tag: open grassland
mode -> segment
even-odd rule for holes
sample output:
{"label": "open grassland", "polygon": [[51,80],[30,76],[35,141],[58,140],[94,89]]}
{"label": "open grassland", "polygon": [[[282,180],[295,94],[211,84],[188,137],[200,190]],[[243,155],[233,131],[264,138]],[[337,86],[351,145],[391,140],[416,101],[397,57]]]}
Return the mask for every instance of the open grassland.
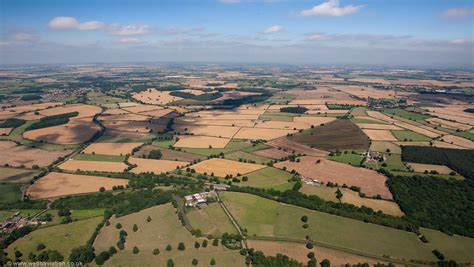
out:
{"label": "open grassland", "polygon": [[237,231],[225,213],[221,206],[217,203],[212,203],[206,206],[197,208],[192,208],[188,209],[186,215],[194,229],[198,229],[202,231],[203,235],[211,235],[215,237],[220,237],[224,233],[228,233],[237,234]]}
{"label": "open grassland", "polygon": [[[314,211],[280,203],[252,195],[240,193],[224,192],[222,198],[226,206],[242,228],[247,229],[248,235],[253,236],[288,238],[304,240],[307,235],[316,241],[335,246],[378,256],[389,255],[394,258],[405,259],[432,260],[436,259],[429,249],[421,242],[415,234],[390,228]],[[300,218],[304,215],[308,216],[309,229],[304,229]]]}
{"label": "open grassland", "polygon": [[229,153],[225,155],[225,158],[228,159],[239,161],[244,161],[253,162],[259,164],[265,163],[263,164],[265,164],[271,161],[271,159],[256,155],[251,154],[246,152],[241,151],[237,151],[235,152]]}
{"label": "open grassland", "polygon": [[364,116],[350,118],[353,123],[360,124],[376,124],[387,125],[387,123],[383,121],[379,120],[369,117],[368,118],[366,113]]}
{"label": "open grassland", "polygon": [[9,255],[13,256],[16,249],[23,253],[22,259],[27,260],[29,253],[37,254],[39,253],[36,248],[39,243],[45,244],[47,250],[56,250],[67,259],[72,249],[72,248],[85,245],[98,225],[102,221],[102,217],[95,217],[66,224],[58,225],[36,230],[22,238],[18,239],[12,244],[6,250]]}
{"label": "open grassland", "polygon": [[[165,266],[168,259],[172,258],[176,266],[191,266],[191,261],[194,257],[199,260],[200,264],[208,264],[213,257],[215,259],[218,266],[245,266],[243,257],[236,251],[229,250],[220,245],[216,247],[211,245],[211,240],[206,248],[202,247],[198,249],[194,248],[194,244],[197,240],[200,244],[205,238],[195,238],[183,227],[178,219],[175,210],[171,204],[165,204],[143,210],[137,213],[130,214],[119,218],[114,217],[110,219],[111,224],[102,228],[94,243],[94,247],[97,252],[108,250],[110,246],[116,246],[117,241],[119,241],[119,230],[115,228],[116,223],[121,223],[122,227],[128,234],[126,238],[125,249],[120,251],[106,262],[106,266],[116,266],[123,262],[127,262],[127,266]],[[177,246],[182,241],[186,247],[184,251],[177,250]],[[132,250],[135,245],[141,251],[137,254],[133,254]],[[157,247],[160,251],[160,254],[156,256],[152,253]],[[172,252],[165,249],[167,245],[172,245]],[[132,229],[135,223],[138,227],[138,231],[134,232]],[[152,220],[147,222],[148,215]]]}
{"label": "open grassland", "polygon": [[385,184],[387,177],[372,170],[350,166],[350,165],[321,158],[305,156],[300,158],[300,162],[294,162],[286,161],[275,164],[275,167],[284,168],[288,171],[294,170],[306,177],[316,179],[324,183],[330,182],[335,183],[341,186],[345,184],[349,186],[356,186],[361,188],[361,192],[366,194],[368,196],[375,196],[379,195],[385,199],[392,199],[392,195]]}
{"label": "open grassland", "polygon": [[159,150],[162,154],[161,158],[159,159],[165,160],[182,161],[187,162],[191,162],[195,160],[199,160],[206,159],[204,158],[206,157],[193,154],[180,151],[151,145],[149,145],[142,147],[139,151],[134,154],[137,157],[143,157],[141,156],[147,157],[152,150]]}
{"label": "open grassland", "polygon": [[288,134],[297,132],[297,130],[291,129],[274,129],[258,128],[254,128],[242,127],[237,133],[234,137],[239,139],[256,140],[260,139],[265,140],[271,140],[280,137],[285,136]]}
{"label": "open grassland", "polygon": [[259,188],[272,188],[272,189],[284,191],[292,188],[293,184],[287,180],[292,178],[293,175],[289,173],[273,167],[265,167],[265,168],[254,171],[244,175],[248,177],[248,181],[243,181],[233,185],[242,186],[247,186]]}
{"label": "open grassland", "polygon": [[52,172],[38,180],[28,188],[27,193],[31,198],[35,199],[50,198],[54,197],[85,193],[98,192],[101,186],[107,190],[111,190],[113,186],[117,186],[120,185],[125,186],[128,184],[128,180],[124,179],[117,179],[97,176],[79,175],[63,173]]}
{"label": "open grassland", "polygon": [[347,153],[336,154],[332,156],[328,156],[328,159],[335,161],[344,163],[349,164],[353,166],[360,166],[364,159],[364,156],[361,155],[357,153],[351,153],[351,151],[346,151]]}
{"label": "open grassland", "polygon": [[0,184],[0,203],[6,203],[13,202],[21,200],[21,190],[22,184]]}
{"label": "open grassland", "polygon": [[431,116],[429,115],[419,113],[405,110],[403,109],[398,108],[396,109],[384,109],[383,112],[400,117],[411,120],[416,121],[423,121],[423,120],[431,118]]}
{"label": "open grassland", "polygon": [[457,235],[450,236],[444,233],[437,231],[425,228],[421,228],[421,234],[425,235],[429,241],[428,245],[434,249],[440,250],[442,254],[443,253],[447,260],[455,260],[459,263],[463,263],[474,262],[474,254],[471,252],[474,251],[474,238],[470,238]]}
{"label": "open grassland", "polygon": [[266,167],[263,165],[252,164],[217,158],[213,158],[208,160],[203,161],[191,166],[191,168],[195,170],[199,173],[206,173],[209,175],[213,173],[216,176],[220,177],[224,177],[227,175],[231,175],[236,176],[239,174],[244,175],[250,172],[252,172]]}
{"label": "open grassland", "polygon": [[370,150],[378,152],[386,152],[390,153],[401,154],[401,149],[398,145],[391,142],[381,141],[372,141],[370,148]]}
{"label": "open grassland", "polygon": [[84,154],[80,153],[82,154],[78,154],[72,159],[80,161],[89,161],[108,162],[122,162],[125,160],[125,156],[106,155],[96,154]]}
{"label": "open grassland", "polygon": [[14,142],[8,141],[0,141],[0,151],[8,151],[8,153],[0,153],[0,165],[8,164],[11,166],[19,166],[23,165],[30,168],[34,165],[42,166],[46,166],[50,164],[58,158],[58,157],[63,156],[71,152],[70,150],[56,151],[50,151],[39,149],[31,148],[24,146],[15,144]]}
{"label": "open grassland", "polygon": [[390,170],[397,171],[408,171],[408,169],[402,161],[401,159],[401,155],[399,154],[387,154],[386,157],[385,163],[387,164],[387,168]]}
{"label": "open grassland", "polygon": [[61,169],[69,171],[78,171],[76,170],[85,171],[109,172],[123,172],[127,167],[126,163],[121,162],[101,161],[73,160],[71,159],[66,161],[58,166]]}
{"label": "open grassland", "polygon": [[407,130],[404,130],[400,131],[392,131],[392,134],[400,141],[424,141],[430,141],[431,139],[430,137],[411,131]]}
{"label": "open grassland", "polygon": [[[103,216],[105,209],[88,209],[84,210],[70,210],[71,214],[70,217],[71,217],[73,221],[82,220],[96,217]],[[55,225],[61,224],[64,217],[59,216],[58,214],[58,210],[49,210],[44,213],[44,215],[48,213],[52,215],[52,221],[40,226],[42,228],[49,227]]]}
{"label": "open grassland", "polygon": [[12,216],[16,213],[19,212],[19,215],[26,218],[30,218],[34,216],[40,212],[42,210],[30,209],[23,209],[21,210],[17,209],[15,210],[1,210],[0,213],[0,222],[3,222]]}
{"label": "open grassland", "polygon": [[449,174],[454,171],[449,168],[449,167],[441,165],[424,164],[416,163],[407,163],[407,164],[414,172],[418,172],[423,173],[426,171],[428,172],[435,171],[440,174]]}
{"label": "open grassland", "polygon": [[143,143],[137,143],[133,142],[135,143],[94,143],[88,146],[83,152],[87,154],[96,154],[109,155],[124,156],[132,152],[133,148],[140,146]]}
{"label": "open grassland", "polygon": [[34,176],[39,174],[39,171],[35,170],[30,170],[15,168],[0,167],[0,183],[27,183],[32,180]]}
{"label": "open grassland", "polygon": [[187,162],[178,161],[170,160],[164,160],[146,159],[130,157],[128,161],[132,164],[138,165],[130,171],[134,173],[151,172],[158,174],[172,171],[185,166],[189,163]]}
{"label": "open grassland", "polygon": [[327,124],[303,131],[303,132],[292,135],[289,139],[305,145],[325,150],[333,150],[340,149],[338,150],[353,149],[367,149],[369,146],[369,139],[357,126],[350,121],[340,119]]}

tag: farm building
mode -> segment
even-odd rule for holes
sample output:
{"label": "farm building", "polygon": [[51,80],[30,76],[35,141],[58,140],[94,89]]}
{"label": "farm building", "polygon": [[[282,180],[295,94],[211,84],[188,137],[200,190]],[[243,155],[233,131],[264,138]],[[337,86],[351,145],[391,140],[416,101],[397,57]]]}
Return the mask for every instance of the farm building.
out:
{"label": "farm building", "polygon": [[186,206],[193,207],[198,206],[202,206],[207,205],[208,201],[209,198],[213,198],[217,197],[217,194],[216,193],[212,191],[213,192],[206,192],[198,193],[191,195],[185,196],[185,198]]}

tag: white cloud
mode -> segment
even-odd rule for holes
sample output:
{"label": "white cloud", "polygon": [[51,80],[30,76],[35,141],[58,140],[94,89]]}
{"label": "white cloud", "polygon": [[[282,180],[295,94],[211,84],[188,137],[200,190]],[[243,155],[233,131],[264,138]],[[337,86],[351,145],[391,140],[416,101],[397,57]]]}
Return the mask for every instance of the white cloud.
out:
{"label": "white cloud", "polygon": [[283,27],[280,25],[274,25],[270,27],[269,27],[263,31],[265,32],[263,33],[269,34],[273,33],[277,33],[283,30]]}
{"label": "white cloud", "polygon": [[33,35],[28,33],[18,33],[14,35],[14,39],[18,41],[33,41],[37,39],[36,36]]}
{"label": "white cloud", "polygon": [[106,24],[102,22],[98,21],[89,21],[87,22],[86,22],[79,24],[77,28],[80,30],[95,30],[102,29],[106,27]]}
{"label": "white cloud", "polygon": [[441,16],[447,18],[460,18],[467,17],[473,14],[473,9],[466,7],[462,7],[460,8],[454,8],[446,10],[441,13]]}
{"label": "white cloud", "polygon": [[310,9],[304,10],[302,10],[299,14],[302,16],[343,16],[355,13],[359,11],[362,7],[363,6],[346,5],[348,6],[339,6],[339,0],[329,0],[319,5],[317,5]]}
{"label": "white cloud", "polygon": [[73,17],[68,17],[60,16],[53,18],[50,22],[49,20],[48,26],[52,29],[58,30],[71,29],[75,29],[77,28],[79,24],[77,20]]}
{"label": "white cloud", "polygon": [[127,25],[123,26],[117,25],[111,25],[110,29],[110,33],[113,35],[124,36],[143,35],[148,33],[150,29],[150,26],[146,25]]}
{"label": "white cloud", "polygon": [[465,44],[466,41],[463,39],[455,39],[450,41],[451,44],[460,45]]}
{"label": "white cloud", "polygon": [[307,37],[309,38],[306,39],[313,41],[321,41],[328,40],[329,38],[328,36],[324,34],[316,33],[317,34],[313,34]]}
{"label": "white cloud", "polygon": [[142,40],[141,40],[137,38],[129,37],[125,37],[127,38],[123,38],[119,40],[119,42],[120,44],[129,45],[139,44],[143,43]]}

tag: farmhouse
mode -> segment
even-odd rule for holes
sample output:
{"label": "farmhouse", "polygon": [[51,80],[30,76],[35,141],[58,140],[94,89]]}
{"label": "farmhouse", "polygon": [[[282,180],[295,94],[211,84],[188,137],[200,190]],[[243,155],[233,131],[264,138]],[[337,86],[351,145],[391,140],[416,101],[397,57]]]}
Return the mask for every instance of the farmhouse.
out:
{"label": "farmhouse", "polygon": [[316,186],[320,186],[321,184],[321,182],[319,180],[311,178],[306,177],[302,177],[303,182],[308,185]]}
{"label": "farmhouse", "polygon": [[185,196],[186,206],[191,207],[199,206],[203,206],[207,205],[208,201],[209,198],[213,198],[217,197],[217,194],[216,193],[212,191],[213,192],[206,192],[198,193],[191,195]]}

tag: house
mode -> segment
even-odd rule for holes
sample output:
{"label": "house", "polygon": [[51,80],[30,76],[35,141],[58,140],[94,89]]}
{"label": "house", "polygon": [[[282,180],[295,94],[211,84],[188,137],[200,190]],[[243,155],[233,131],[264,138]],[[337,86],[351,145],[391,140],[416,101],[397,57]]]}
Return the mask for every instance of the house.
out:
{"label": "house", "polygon": [[308,185],[316,186],[320,186],[322,184],[321,181],[320,181],[316,179],[304,177],[302,177],[303,182]]}
{"label": "house", "polygon": [[185,202],[186,206],[190,207],[201,206],[207,205],[208,199],[209,198],[213,198],[217,197],[217,194],[213,191],[209,192],[206,192],[198,193],[191,195],[185,196]]}

